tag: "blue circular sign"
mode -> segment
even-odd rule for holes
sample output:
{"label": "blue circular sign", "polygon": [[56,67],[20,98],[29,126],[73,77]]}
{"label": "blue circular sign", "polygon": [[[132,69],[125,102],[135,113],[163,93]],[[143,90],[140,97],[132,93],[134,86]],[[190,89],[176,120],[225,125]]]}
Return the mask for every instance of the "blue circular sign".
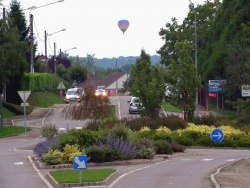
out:
{"label": "blue circular sign", "polygon": [[224,138],[224,134],[222,130],[218,128],[215,129],[211,132],[210,137],[214,142],[221,142]]}

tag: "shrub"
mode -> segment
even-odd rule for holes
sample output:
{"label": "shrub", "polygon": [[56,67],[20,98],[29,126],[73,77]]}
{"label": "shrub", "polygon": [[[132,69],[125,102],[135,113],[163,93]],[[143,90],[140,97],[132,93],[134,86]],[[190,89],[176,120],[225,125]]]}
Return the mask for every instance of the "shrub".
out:
{"label": "shrub", "polygon": [[171,144],[170,145],[173,152],[184,152],[186,148],[184,145],[176,143],[177,142],[171,142]]}
{"label": "shrub", "polygon": [[154,142],[154,147],[156,154],[172,154],[173,152],[171,147],[168,141],[164,140],[158,140]]}
{"label": "shrub", "polygon": [[[23,115],[24,113],[24,108],[22,106],[6,102],[3,102],[3,106],[12,112],[17,115]],[[33,108],[32,106],[27,106],[26,109],[26,114],[30,114],[32,112]]]}
{"label": "shrub", "polygon": [[171,130],[169,128],[165,127],[161,127],[163,126],[160,127],[156,130],[154,136],[153,134],[153,139],[156,140],[168,140],[166,141],[171,142]]}
{"label": "shrub", "polygon": [[136,158],[143,159],[153,159],[155,155],[155,152],[153,148],[149,148],[143,147],[140,149],[139,150],[137,154]]}
{"label": "shrub", "polygon": [[63,150],[63,158],[62,158],[64,163],[71,163],[73,162],[73,158],[74,156],[78,156],[84,153],[80,152],[79,145],[75,144],[76,145],[72,145],[66,144],[66,145]]}
{"label": "shrub", "polygon": [[101,163],[101,162],[114,161],[114,160],[118,159],[118,154],[116,150],[114,148],[107,146],[100,147],[96,146],[91,146],[87,148],[86,149],[86,153],[89,158],[90,158],[90,162]]}
{"label": "shrub", "polygon": [[49,165],[56,165],[61,163],[61,158],[57,157],[58,156],[53,155],[46,153],[48,154],[44,154],[41,158],[41,160],[45,163]]}
{"label": "shrub", "polygon": [[207,115],[199,117],[195,117],[194,122],[195,124],[200,125],[209,125],[207,126],[215,125],[215,122],[219,121],[217,120],[219,119],[215,116],[211,114]]}
{"label": "shrub", "polygon": [[144,138],[143,139],[139,139],[139,140],[136,144],[138,148],[143,148],[141,147],[150,148],[154,148],[154,140],[150,139]]}
{"label": "shrub", "polygon": [[126,124],[132,131],[138,131],[143,127],[148,127],[151,129],[157,129],[161,126],[167,127],[171,130],[184,129],[187,127],[187,122],[183,120],[179,117],[174,115],[169,115],[166,117],[160,117],[156,119],[152,118],[145,118],[147,117],[132,119],[123,119],[122,122]]}
{"label": "shrub", "polygon": [[93,121],[88,121],[85,125],[85,129],[88,130],[96,131],[100,130],[102,126],[101,127],[101,122],[100,121],[92,120]]}
{"label": "shrub", "polygon": [[131,130],[124,125],[126,124],[119,123],[121,124],[116,124],[111,130],[111,137],[117,138],[116,137],[120,138],[120,139],[125,141],[130,139]]}
{"label": "shrub", "polygon": [[98,145],[102,148],[103,147],[105,148],[106,146],[109,147],[113,148],[117,153],[118,155],[118,159],[126,160],[129,159],[135,158],[135,157],[137,153],[138,152],[137,147],[132,144],[127,140],[125,141],[118,137],[108,137],[106,141],[102,143],[101,143]]}
{"label": "shrub", "polygon": [[33,152],[36,156],[40,157],[44,154],[47,153],[48,149],[51,148],[57,148],[59,145],[59,141],[58,137],[54,137],[51,139],[46,139],[46,140],[39,143],[35,145]]}
{"label": "shrub", "polygon": [[50,125],[46,125],[42,127],[41,132],[42,136],[48,139],[50,139],[56,135],[58,130],[55,125],[48,124]]}
{"label": "shrub", "polygon": [[154,134],[154,130],[150,130],[152,129],[148,127],[143,127],[138,131],[134,133],[140,138],[145,138],[152,139],[152,138]]}

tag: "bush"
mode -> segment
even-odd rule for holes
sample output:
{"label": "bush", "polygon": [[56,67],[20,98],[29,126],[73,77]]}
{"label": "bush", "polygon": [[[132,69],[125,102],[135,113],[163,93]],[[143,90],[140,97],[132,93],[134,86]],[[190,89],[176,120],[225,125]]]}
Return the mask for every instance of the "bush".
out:
{"label": "bush", "polygon": [[173,152],[171,147],[168,141],[164,140],[158,140],[154,142],[154,147],[156,154],[172,154]]}
{"label": "bush", "polygon": [[84,153],[80,151],[79,146],[80,145],[74,144],[76,145],[72,145],[66,144],[66,145],[63,150],[63,157],[62,159],[64,163],[72,163],[73,161],[74,156],[78,156],[83,154]]}
{"label": "bush", "polygon": [[104,162],[117,160],[118,159],[118,155],[117,151],[113,148],[108,146],[101,147],[95,146],[91,146],[87,148],[86,149],[86,153],[89,158],[90,158],[90,162],[99,163]]}
{"label": "bush", "polygon": [[143,127],[148,127],[151,129],[158,129],[160,126],[167,127],[171,130],[184,129],[187,127],[187,122],[183,120],[179,117],[174,115],[169,115],[166,117],[160,117],[156,119],[152,118],[145,118],[147,117],[132,119],[123,119],[122,122],[126,124],[132,131],[138,131]]}
{"label": "bush", "polygon": [[155,132],[154,130],[150,130],[152,129],[148,127],[142,127],[139,131],[135,132],[135,135],[140,138],[144,138],[145,140],[145,138],[149,139],[153,139],[153,134],[154,136]]}
{"label": "bush", "polygon": [[46,125],[42,127],[41,132],[42,136],[48,139],[50,139],[56,135],[58,130],[55,125],[48,124],[50,125]]}
{"label": "bush", "polygon": [[155,155],[155,152],[153,148],[149,148],[143,147],[140,149],[139,150],[137,154],[136,158],[143,159],[153,159]]}
{"label": "bush", "polygon": [[171,142],[171,144],[170,145],[173,152],[184,152],[186,148],[184,145],[179,144],[175,142]]}
{"label": "bush", "polygon": [[[14,104],[6,102],[3,102],[3,107],[7,108],[9,110],[15,114],[18,115],[24,115],[24,107],[23,107],[19,105]],[[26,109],[26,114],[30,114],[32,112],[33,108],[32,106],[27,106]]]}
{"label": "bush", "polygon": [[207,126],[215,125],[215,122],[219,121],[217,120],[219,119],[215,116],[211,114],[210,114],[208,115],[207,115],[199,117],[195,117],[194,122],[196,125],[209,125]]}
{"label": "bush", "polygon": [[125,141],[118,137],[108,137],[106,141],[102,143],[99,144],[100,147],[110,147],[114,149],[117,153],[118,155],[118,159],[126,160],[129,159],[135,158],[135,157],[137,153],[138,152],[137,147],[132,144],[127,140]]}
{"label": "bush", "polygon": [[58,137],[54,137],[51,139],[46,139],[46,140],[35,145],[33,152],[36,156],[40,157],[44,154],[48,152],[49,148],[55,148],[59,147],[59,141]]}
{"label": "bush", "polygon": [[61,163],[61,158],[57,157],[58,156],[53,155],[46,153],[48,154],[44,154],[41,158],[42,162],[43,162],[49,165],[56,165]]}
{"label": "bush", "polygon": [[156,140],[166,140],[170,143],[172,141],[171,136],[171,130],[169,128],[165,127],[161,127],[163,126],[160,127],[156,130],[154,136],[153,134],[153,139]]}
{"label": "bush", "polygon": [[139,139],[139,140],[136,144],[138,148],[143,148],[141,147],[150,148],[154,148],[154,140],[150,139],[144,138],[143,139]]}
{"label": "bush", "polygon": [[117,138],[117,137],[121,139],[122,140],[127,141],[125,140],[130,140],[130,134],[132,133],[130,129],[125,126],[125,124],[119,123],[121,124],[116,124],[111,130],[111,137]]}

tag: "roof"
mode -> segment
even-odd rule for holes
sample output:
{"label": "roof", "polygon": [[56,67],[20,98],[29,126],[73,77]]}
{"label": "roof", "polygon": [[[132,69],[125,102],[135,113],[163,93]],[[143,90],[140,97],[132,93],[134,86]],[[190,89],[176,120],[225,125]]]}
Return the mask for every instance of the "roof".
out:
{"label": "roof", "polygon": [[117,72],[119,71],[111,73],[110,74],[103,78],[101,78],[97,75],[93,75],[89,76],[89,78],[82,84],[85,85],[90,85],[96,88],[98,86],[104,86],[106,87],[113,83],[120,78],[126,74],[127,73],[121,72]]}

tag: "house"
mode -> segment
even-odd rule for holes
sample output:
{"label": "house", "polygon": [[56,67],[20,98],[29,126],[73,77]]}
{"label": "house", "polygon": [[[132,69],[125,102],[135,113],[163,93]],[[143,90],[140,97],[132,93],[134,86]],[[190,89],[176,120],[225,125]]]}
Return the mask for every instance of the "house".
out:
{"label": "house", "polygon": [[83,83],[83,86],[88,85],[93,86],[91,87],[97,88],[97,86],[105,86],[105,90],[106,90],[109,96],[114,96],[119,93],[117,92],[120,91],[123,89],[123,83],[128,79],[129,75],[129,74],[122,72],[115,72],[111,73],[103,78],[101,78],[97,75],[90,75],[88,79]]}

